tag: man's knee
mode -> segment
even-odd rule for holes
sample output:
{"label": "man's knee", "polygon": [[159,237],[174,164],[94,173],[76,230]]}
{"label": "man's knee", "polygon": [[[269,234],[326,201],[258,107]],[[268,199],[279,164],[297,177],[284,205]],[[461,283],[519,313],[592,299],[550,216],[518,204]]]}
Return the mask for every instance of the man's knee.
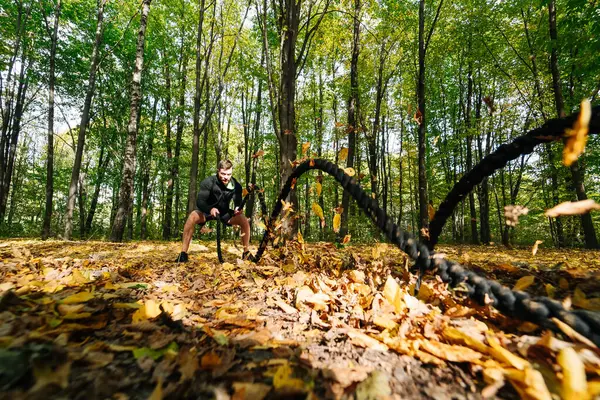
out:
{"label": "man's knee", "polygon": [[198,212],[196,209],[189,214],[188,219],[188,223],[195,224],[204,224],[206,221],[206,219],[202,212]]}

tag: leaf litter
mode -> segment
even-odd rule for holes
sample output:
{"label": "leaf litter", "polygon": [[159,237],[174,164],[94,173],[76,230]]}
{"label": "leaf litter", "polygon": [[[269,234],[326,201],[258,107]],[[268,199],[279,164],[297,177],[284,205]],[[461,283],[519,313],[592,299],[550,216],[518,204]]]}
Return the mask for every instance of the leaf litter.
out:
{"label": "leaf litter", "polygon": [[[480,307],[431,276],[414,297],[415,277],[406,271],[410,264],[396,248],[386,244],[344,245],[339,249],[328,243],[306,243],[300,238],[269,251],[259,265],[239,260],[238,249],[224,244],[227,263],[218,264],[213,242],[191,245],[191,263],[171,263],[178,243],[134,243],[10,241],[0,244],[0,390],[12,398],[225,398],[234,399],[293,398],[352,398],[359,399],[520,397],[526,399],[588,399],[600,395],[600,351],[562,323],[563,334],[551,333],[532,324],[507,318],[489,307]],[[506,285],[535,294],[549,295],[574,307],[600,311],[600,259],[598,252],[540,249],[534,257],[530,249],[462,246],[439,248],[440,252]]]}

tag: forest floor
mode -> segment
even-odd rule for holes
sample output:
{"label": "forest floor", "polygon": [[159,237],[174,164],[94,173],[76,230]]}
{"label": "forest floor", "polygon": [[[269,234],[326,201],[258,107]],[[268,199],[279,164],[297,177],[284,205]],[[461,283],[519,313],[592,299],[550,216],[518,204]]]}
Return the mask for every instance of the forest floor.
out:
{"label": "forest floor", "polygon": [[[230,240],[224,241],[225,264],[218,263],[214,242],[202,241],[192,244],[189,263],[174,263],[180,244],[173,242],[138,242],[126,243],[11,240],[0,242],[0,398],[142,399],[180,398],[253,399],[291,398],[420,399],[473,399],[486,397],[545,399],[553,395],[582,399],[600,394],[600,355],[598,348],[505,317],[488,307],[478,307],[429,275],[418,297],[411,296],[415,277],[407,272],[408,262],[401,252],[390,245],[350,245],[339,249],[330,243],[289,243],[277,249],[270,249],[258,265],[239,259],[242,250]],[[511,287],[516,284],[532,293],[551,296],[591,310],[600,310],[600,251],[540,249],[534,257],[531,249],[508,249],[492,246],[440,246],[438,252]]]}

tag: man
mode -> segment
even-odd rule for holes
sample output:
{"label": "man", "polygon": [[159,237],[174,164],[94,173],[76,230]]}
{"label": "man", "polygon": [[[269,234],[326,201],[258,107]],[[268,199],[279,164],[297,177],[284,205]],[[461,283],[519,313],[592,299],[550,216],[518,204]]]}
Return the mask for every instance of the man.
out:
{"label": "man", "polygon": [[[221,160],[218,164],[217,174],[206,178],[201,182],[197,198],[196,205],[197,209],[191,212],[184,226],[182,244],[182,250],[175,262],[188,262],[188,252],[196,224],[202,226],[208,221],[217,219],[229,225],[236,225],[241,227],[242,235],[242,241],[244,250],[242,258],[246,258],[249,253],[249,249],[250,227],[247,219],[239,208],[242,202],[242,187],[232,176],[232,162],[228,160]],[[230,203],[233,199],[235,209],[230,209]]]}

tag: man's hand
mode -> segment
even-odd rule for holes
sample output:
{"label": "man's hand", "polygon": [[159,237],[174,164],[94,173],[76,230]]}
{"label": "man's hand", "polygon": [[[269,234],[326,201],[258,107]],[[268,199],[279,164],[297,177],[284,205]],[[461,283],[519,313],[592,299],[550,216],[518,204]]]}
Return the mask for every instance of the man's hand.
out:
{"label": "man's hand", "polygon": [[211,216],[216,218],[220,213],[218,209],[217,208],[213,208],[210,210],[210,214]]}
{"label": "man's hand", "polygon": [[241,214],[242,211],[238,208],[236,207],[234,211],[234,216],[236,216],[240,214]]}

